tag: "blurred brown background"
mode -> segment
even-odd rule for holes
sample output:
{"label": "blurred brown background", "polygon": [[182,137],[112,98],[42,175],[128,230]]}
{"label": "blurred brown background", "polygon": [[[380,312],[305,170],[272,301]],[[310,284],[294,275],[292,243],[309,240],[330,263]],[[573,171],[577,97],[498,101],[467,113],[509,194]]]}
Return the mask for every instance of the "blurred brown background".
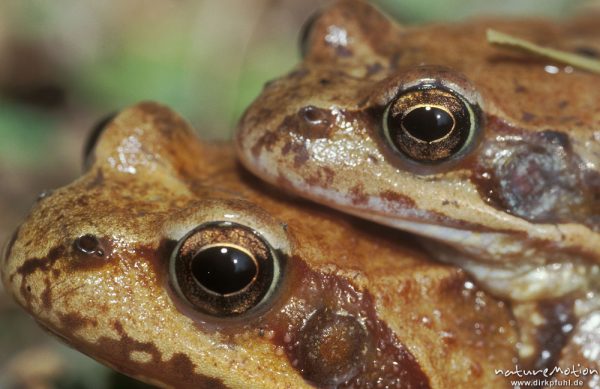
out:
{"label": "blurred brown background", "polygon": [[[290,69],[298,58],[297,37],[304,20],[328,2],[320,0],[223,0],[219,1],[163,0],[98,1],[64,0],[1,0],[0,5],[0,244],[4,243],[41,190],[63,186],[80,173],[82,145],[89,130],[100,117],[141,100],[155,100],[168,104],[187,118],[205,138],[227,138],[232,134],[237,119],[265,82]],[[33,320],[16,307],[0,287],[0,388],[131,388],[135,384],[56,342],[38,329]],[[586,2],[569,0],[507,0],[500,2],[477,0],[379,0],[376,4],[407,24],[435,20],[455,20],[481,14],[565,16]]]}

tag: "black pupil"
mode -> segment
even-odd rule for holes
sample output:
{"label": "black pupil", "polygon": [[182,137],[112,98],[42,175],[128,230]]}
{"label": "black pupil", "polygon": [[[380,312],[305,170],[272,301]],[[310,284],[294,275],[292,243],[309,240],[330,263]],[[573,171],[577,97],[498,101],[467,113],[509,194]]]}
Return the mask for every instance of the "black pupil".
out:
{"label": "black pupil", "polygon": [[222,245],[207,248],[197,253],[192,260],[192,273],[196,280],[205,288],[215,293],[223,295],[239,292],[251,283],[257,274],[258,271],[256,263],[251,256],[247,253],[234,247]]}
{"label": "black pupil", "polygon": [[437,107],[427,106],[423,106],[412,110],[402,118],[402,125],[407,132],[414,137],[425,142],[431,142],[443,138],[452,130],[454,123],[452,116],[446,111]]}

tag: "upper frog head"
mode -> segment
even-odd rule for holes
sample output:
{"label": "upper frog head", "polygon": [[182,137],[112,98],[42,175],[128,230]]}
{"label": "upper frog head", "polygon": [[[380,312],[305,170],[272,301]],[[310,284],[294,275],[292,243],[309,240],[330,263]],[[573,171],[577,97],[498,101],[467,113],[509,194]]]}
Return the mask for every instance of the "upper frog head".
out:
{"label": "upper frog head", "polygon": [[[305,27],[302,43],[303,61],[289,74],[268,84],[240,121],[236,148],[244,165],[264,179],[338,209],[448,243],[474,261],[518,267],[522,274],[542,264],[571,258],[600,260],[600,199],[600,76],[521,52],[503,50],[486,43],[486,28],[492,28],[562,50],[599,55],[598,31],[584,22],[560,25],[542,21],[473,21],[458,25],[443,24],[420,27],[406,27],[389,20],[369,4],[357,1],[343,1],[320,13]],[[532,279],[524,278],[510,295],[539,296],[543,289],[532,290],[528,286]]]}
{"label": "upper frog head", "polygon": [[159,386],[216,388],[342,386],[366,387],[378,383],[392,387],[401,383],[417,387],[457,387],[474,383],[485,387],[505,385],[505,378],[494,373],[494,369],[512,367],[516,353],[516,333],[507,305],[493,299],[475,287],[460,269],[437,264],[384,229],[373,225],[363,226],[339,214],[287,200],[262,187],[238,170],[230,145],[201,143],[187,124],[169,109],[150,102],[127,109],[98,128],[88,148],[85,174],[70,185],[42,195],[6,247],[0,270],[5,287],[44,327],[78,349],[123,372]]}

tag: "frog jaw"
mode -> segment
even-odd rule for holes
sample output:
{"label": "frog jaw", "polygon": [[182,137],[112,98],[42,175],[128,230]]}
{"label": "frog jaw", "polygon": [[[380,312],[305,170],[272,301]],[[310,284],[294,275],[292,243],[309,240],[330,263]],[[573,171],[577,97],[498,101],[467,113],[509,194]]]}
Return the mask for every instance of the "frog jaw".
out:
{"label": "frog jaw", "polygon": [[[438,260],[460,266],[475,277],[487,289],[498,296],[516,301],[532,301],[542,298],[559,297],[588,289],[599,270],[597,258],[600,248],[596,241],[578,238],[588,236],[591,232],[587,227],[576,224],[533,224],[514,216],[491,209],[487,215],[496,218],[498,227],[468,222],[445,215],[433,217],[431,212],[407,207],[395,207],[390,211],[388,202],[374,196],[362,201],[357,208],[354,195],[345,195],[338,191],[310,185],[302,178],[286,170],[285,180],[279,170],[272,171],[274,165],[261,158],[262,163],[246,164],[255,173],[266,178],[278,176],[279,180],[270,180],[273,184],[298,191],[306,197],[350,214],[417,235],[427,250]],[[579,250],[572,249],[576,244]]]}
{"label": "frog jaw", "polygon": [[[496,296],[516,302],[524,302],[563,297],[572,294],[581,295],[586,291],[599,287],[595,281],[600,277],[600,266],[583,257],[579,258],[575,255],[564,252],[557,255],[549,255],[544,248],[540,250],[536,240],[523,239],[519,233],[489,231],[485,232],[466,230],[457,228],[401,219],[392,219],[372,213],[350,212],[359,217],[415,234],[423,247],[435,258],[443,262],[461,267],[473,276],[483,287]],[[556,230],[556,226],[548,226],[552,229]]]}
{"label": "frog jaw", "polygon": [[[542,298],[560,297],[576,291],[582,291],[589,288],[592,279],[598,277],[600,267],[589,260],[588,256],[568,253],[569,244],[565,241],[562,253],[549,254],[543,243],[550,244],[547,237],[557,235],[551,242],[559,250],[561,232],[558,226],[551,225],[532,228],[529,233],[529,238],[524,239],[522,231],[477,231],[398,218],[392,218],[375,213],[343,209],[346,212],[417,235],[423,246],[438,260],[460,266],[470,273],[488,289],[496,295],[513,300],[522,301],[536,300]],[[581,229],[579,225],[570,225],[575,229]]]}

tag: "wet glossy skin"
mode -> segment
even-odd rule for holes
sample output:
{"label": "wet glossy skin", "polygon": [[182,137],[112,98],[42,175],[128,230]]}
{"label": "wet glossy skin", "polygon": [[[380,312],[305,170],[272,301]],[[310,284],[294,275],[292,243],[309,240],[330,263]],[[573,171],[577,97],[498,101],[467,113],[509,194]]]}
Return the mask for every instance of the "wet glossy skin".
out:
{"label": "wet glossy skin", "polygon": [[[484,20],[455,25],[404,27],[389,20],[367,3],[345,0],[320,13],[304,33],[303,60],[292,73],[269,83],[242,118],[237,136],[237,151],[243,164],[257,175],[288,190],[340,210],[419,235],[438,259],[457,264],[472,273],[489,291],[518,303],[566,297],[590,308],[581,313],[585,315],[597,308],[600,272],[600,76],[525,53],[494,47],[486,42],[485,30],[490,27],[537,43],[600,58],[600,30],[597,26],[597,14],[561,24],[535,20],[512,21]],[[408,115],[412,109],[428,103],[449,112],[448,100],[461,107],[467,120],[454,115],[454,129],[461,123],[471,123],[473,130],[463,147],[421,150],[416,145],[398,142],[391,128],[398,128],[399,120],[388,122],[395,109]],[[406,99],[413,91],[418,96],[429,94],[432,100]],[[437,91],[444,91],[452,96],[434,99]]]}
{"label": "wet glossy skin", "polygon": [[[308,204],[286,199],[238,169],[231,145],[201,143],[187,124],[167,108],[146,102],[123,111],[106,126],[89,156],[87,172],[73,183],[41,197],[5,249],[0,268],[5,287],[41,325],[81,351],[125,373],[159,386],[215,388],[224,387],[372,387],[376,381],[392,387],[507,387],[507,381],[493,369],[509,369],[516,363],[516,331],[506,305],[479,291],[461,270],[429,261],[425,255],[402,240],[396,232]],[[191,290],[185,280],[189,275],[177,254],[201,249],[208,243],[229,244],[277,262],[280,278],[261,301],[242,293],[237,305],[217,304],[220,314],[203,313],[177,292]],[[227,315],[232,306],[249,310],[239,315]]]}

